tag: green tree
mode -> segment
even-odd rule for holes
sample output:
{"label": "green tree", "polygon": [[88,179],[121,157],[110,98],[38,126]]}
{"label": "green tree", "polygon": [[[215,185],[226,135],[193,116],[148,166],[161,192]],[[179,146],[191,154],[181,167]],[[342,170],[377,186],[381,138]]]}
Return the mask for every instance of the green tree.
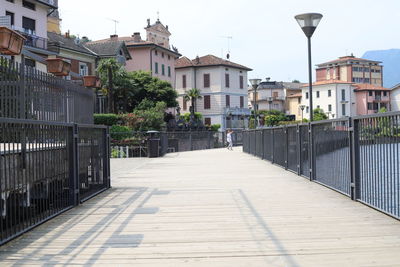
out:
{"label": "green tree", "polygon": [[196,111],[196,106],[197,100],[202,98],[200,90],[196,88],[193,88],[186,92],[186,93],[184,96],[184,101],[191,101],[191,113],[193,117]]}
{"label": "green tree", "polygon": [[113,98],[114,94],[115,80],[116,82],[118,76],[121,76],[122,70],[122,65],[117,62],[114,58],[108,58],[110,59],[105,59],[101,60],[97,68],[97,72],[99,73],[100,78],[103,85],[106,85],[105,89],[107,90],[108,98],[108,104],[109,112],[111,113],[115,113],[114,96]]}
{"label": "green tree", "polygon": [[315,108],[317,109],[314,109],[313,114],[313,121],[326,120],[328,119],[328,116],[324,113],[323,109],[319,108]]}
{"label": "green tree", "polygon": [[163,102],[157,102],[155,106],[149,109],[145,110],[135,110],[133,113],[141,119],[138,122],[135,127],[136,127],[135,130],[145,131],[152,130],[160,130],[165,126],[164,117],[164,112],[167,107],[167,105]]}

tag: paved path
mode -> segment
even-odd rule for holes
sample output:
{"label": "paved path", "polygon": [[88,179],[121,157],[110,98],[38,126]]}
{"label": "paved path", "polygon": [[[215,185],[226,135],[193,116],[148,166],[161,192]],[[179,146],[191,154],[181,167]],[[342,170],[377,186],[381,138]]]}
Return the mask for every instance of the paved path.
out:
{"label": "paved path", "polygon": [[88,202],[63,214],[16,240],[0,248],[0,265],[39,265],[62,266],[76,265],[109,266],[189,266],[226,267],[274,266],[400,266],[400,222],[315,183],[306,180],[269,163],[240,152],[239,147],[233,152],[224,149],[170,154],[163,158],[153,159],[120,159],[112,161],[113,188]]}

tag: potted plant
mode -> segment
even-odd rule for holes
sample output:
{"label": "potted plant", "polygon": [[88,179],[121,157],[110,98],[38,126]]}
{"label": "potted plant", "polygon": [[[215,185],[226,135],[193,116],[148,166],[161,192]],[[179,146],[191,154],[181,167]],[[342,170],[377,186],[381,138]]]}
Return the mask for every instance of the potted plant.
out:
{"label": "potted plant", "polygon": [[87,75],[89,76],[84,76],[83,78],[84,86],[87,87],[96,87],[96,85],[97,77],[93,75]]}
{"label": "potted plant", "polygon": [[17,55],[21,54],[22,47],[24,42],[27,39],[20,34],[6,27],[2,26],[0,26],[0,54],[9,55]]}
{"label": "potted plant", "polygon": [[47,64],[47,71],[57,76],[68,76],[69,73],[71,68],[71,64],[68,62],[60,58],[48,58],[47,60],[46,58]]}

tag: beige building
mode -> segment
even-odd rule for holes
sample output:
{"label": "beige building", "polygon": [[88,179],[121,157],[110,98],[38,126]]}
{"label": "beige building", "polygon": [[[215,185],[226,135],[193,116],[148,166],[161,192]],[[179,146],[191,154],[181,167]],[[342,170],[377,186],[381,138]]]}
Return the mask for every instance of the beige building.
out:
{"label": "beige building", "polygon": [[289,115],[295,115],[295,120],[302,120],[302,117],[304,117],[304,110],[301,109],[301,105],[302,93],[300,92],[301,93],[292,94],[287,96],[286,99],[286,114]]}
{"label": "beige building", "polygon": [[203,114],[204,124],[208,125],[215,124],[221,124],[221,130],[228,128],[243,128],[247,126],[248,120],[251,113],[247,105],[247,72],[252,70],[242,65],[211,55],[208,55],[191,60],[187,57],[183,57],[177,60],[175,67],[176,75],[176,89],[178,93],[178,103],[182,109],[182,113],[188,113],[190,109],[190,103],[185,102],[183,97],[187,91],[193,88],[197,88],[201,91],[202,99],[197,101],[196,110]]}

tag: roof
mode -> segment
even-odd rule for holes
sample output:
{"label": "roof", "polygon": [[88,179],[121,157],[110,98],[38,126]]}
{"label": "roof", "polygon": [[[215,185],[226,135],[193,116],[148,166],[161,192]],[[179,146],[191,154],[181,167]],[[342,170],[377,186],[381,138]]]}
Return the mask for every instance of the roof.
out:
{"label": "roof", "polygon": [[287,89],[295,90],[297,89],[301,90],[301,87],[305,85],[305,83],[301,83],[287,82],[282,82],[283,86]]}
{"label": "roof", "polygon": [[56,1],[48,0],[34,0],[37,2],[47,6],[54,9],[58,9],[57,3],[54,2]]}
{"label": "roof", "polygon": [[355,91],[366,91],[375,90],[386,91],[390,91],[390,89],[384,87],[371,84],[354,84],[355,88]]}
{"label": "roof", "polygon": [[249,71],[253,70],[247,67],[227,60],[217,57],[213,55],[205,55],[207,56],[198,57],[195,59],[191,60],[186,57],[179,58],[175,63],[175,67],[176,69],[192,67],[199,67],[218,66],[223,66],[235,68]]}
{"label": "roof", "polygon": [[92,51],[100,56],[112,56],[119,55],[119,52],[122,48],[125,52],[126,56],[126,58],[131,59],[130,53],[129,52],[125,44],[125,42],[121,41],[112,41],[108,38],[107,41],[101,42],[98,41],[94,42],[89,42],[84,45],[89,48]]}
{"label": "roof", "polygon": [[75,39],[71,38],[68,38],[63,35],[51,32],[47,33],[49,43],[48,44],[50,51],[52,46],[69,49],[69,50],[73,50],[78,52],[87,54],[93,56],[97,56],[97,54],[93,52],[86,47],[81,43],[77,43]]}
{"label": "roof", "polygon": [[[321,85],[338,84],[354,84],[351,82],[336,80],[324,80],[322,81],[318,81],[313,83],[312,85],[315,86]],[[300,87],[308,87],[308,84],[304,84]]]}
{"label": "roof", "polygon": [[157,20],[154,24],[150,25],[149,25],[143,29],[150,30],[148,29],[159,31],[157,32],[165,33],[169,35],[171,35],[171,34],[168,29],[168,28],[163,25],[158,18]]}
{"label": "roof", "polygon": [[282,82],[270,81],[262,81],[264,82],[260,82],[259,87],[258,85],[257,89],[283,89],[284,87]]}
{"label": "roof", "polygon": [[287,98],[297,98],[302,97],[302,93],[295,93],[297,94],[288,95]]}
{"label": "roof", "polygon": [[342,56],[344,57],[339,57],[339,58],[334,60],[319,64],[316,65],[319,67],[321,67],[325,65],[334,64],[344,63],[350,61],[358,61],[366,63],[376,63],[378,64],[383,62],[370,60],[367,59],[357,58],[353,56]]}

